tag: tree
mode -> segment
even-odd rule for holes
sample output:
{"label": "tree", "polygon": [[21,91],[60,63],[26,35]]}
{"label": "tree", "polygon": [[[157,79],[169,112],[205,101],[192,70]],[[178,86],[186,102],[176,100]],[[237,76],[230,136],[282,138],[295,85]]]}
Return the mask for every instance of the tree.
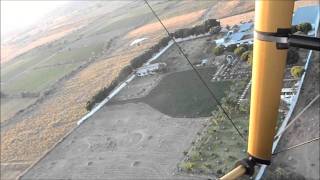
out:
{"label": "tree", "polygon": [[288,65],[291,65],[297,63],[300,57],[299,53],[298,52],[299,49],[297,48],[291,48],[293,47],[289,48],[286,61]]}
{"label": "tree", "polygon": [[206,33],[206,30],[204,25],[199,25],[194,27],[194,28],[197,36],[198,35]]}
{"label": "tree", "polygon": [[296,78],[297,78],[301,77],[304,71],[304,70],[302,66],[293,66],[291,69],[291,75]]}
{"label": "tree", "polygon": [[209,31],[211,27],[220,26],[220,22],[215,19],[209,19],[205,21],[204,24],[206,32],[210,32]]}
{"label": "tree", "polygon": [[251,65],[252,65],[253,61],[253,51],[250,51],[249,57],[247,63]]}
{"label": "tree", "polygon": [[214,26],[216,27],[211,27],[209,31],[211,34],[216,34],[220,32],[221,30],[221,26]]}
{"label": "tree", "polygon": [[180,29],[176,30],[173,34],[174,38],[182,38],[183,36],[183,29]]}
{"label": "tree", "polygon": [[292,25],[291,28],[291,33],[293,34],[297,32],[298,31],[297,26],[298,25]]}
{"label": "tree", "polygon": [[249,50],[249,44],[240,44],[239,47],[243,47],[247,50]]}
{"label": "tree", "polygon": [[243,47],[239,47],[234,50],[234,54],[239,57],[244,53],[247,49]]}
{"label": "tree", "polygon": [[235,52],[233,51],[237,48],[237,44],[232,44],[226,47],[226,51],[231,52]]}
{"label": "tree", "polygon": [[312,30],[312,25],[310,23],[306,22],[307,23],[302,23],[297,26],[297,30],[302,32],[306,34],[311,30]]}
{"label": "tree", "polygon": [[253,52],[251,51],[247,51],[243,53],[242,54],[240,58],[241,60],[247,62],[251,53]]}
{"label": "tree", "polygon": [[213,50],[214,55],[218,56],[223,54],[225,49],[226,48],[222,45],[215,47]]}

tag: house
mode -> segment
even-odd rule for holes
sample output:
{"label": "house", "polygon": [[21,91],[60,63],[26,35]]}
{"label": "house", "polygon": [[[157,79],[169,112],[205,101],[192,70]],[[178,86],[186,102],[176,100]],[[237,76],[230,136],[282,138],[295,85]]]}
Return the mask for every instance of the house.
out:
{"label": "house", "polygon": [[208,61],[209,63],[208,59],[202,59],[201,62],[202,63],[196,64],[196,67],[204,66],[208,65]]}
{"label": "house", "polygon": [[161,72],[165,71],[167,66],[166,63],[154,63],[156,64],[151,64],[143,66],[135,70],[135,74],[140,77],[148,75],[156,74],[157,72]]}
{"label": "house", "polygon": [[288,104],[290,104],[292,100],[293,97],[295,96],[296,90],[295,88],[282,88],[281,93],[281,99]]}
{"label": "house", "polygon": [[222,38],[215,41],[216,45],[221,45],[228,46],[232,44],[245,44],[243,43],[252,44],[253,42],[253,23],[251,22],[245,22],[247,23],[243,23],[238,26],[233,26],[231,30]]}

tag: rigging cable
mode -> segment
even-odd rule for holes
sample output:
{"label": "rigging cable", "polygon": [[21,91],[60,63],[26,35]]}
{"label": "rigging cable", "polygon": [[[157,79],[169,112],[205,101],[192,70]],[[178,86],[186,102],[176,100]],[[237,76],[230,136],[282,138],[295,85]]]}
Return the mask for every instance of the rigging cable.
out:
{"label": "rigging cable", "polygon": [[167,28],[166,27],[158,16],[150,5],[147,0],[144,0],[146,4],[162,26],[165,30],[168,35],[177,47],[178,49],[185,58],[192,68],[200,80],[209,92],[212,97],[222,111],[235,129],[243,141],[246,141],[244,137],[237,127],[236,126],[234,122],[231,118],[218,100],[218,99],[214,94],[200,74],[199,72],[193,65],[182,49],[176,41],[171,35]]}
{"label": "rigging cable", "polygon": [[299,119],[302,114],[320,97],[320,94],[319,94],[305,107],[304,108],[304,109],[299,112],[286,126],[283,130],[279,131],[275,137],[275,139],[280,137],[292,124],[294,124],[295,121]]}
{"label": "rigging cable", "polygon": [[320,137],[319,137],[312,139],[296,145],[294,145],[285,149],[281,150],[278,151],[272,154],[273,156],[283,152],[285,152],[292,149],[305,145],[316,141],[320,139]]}

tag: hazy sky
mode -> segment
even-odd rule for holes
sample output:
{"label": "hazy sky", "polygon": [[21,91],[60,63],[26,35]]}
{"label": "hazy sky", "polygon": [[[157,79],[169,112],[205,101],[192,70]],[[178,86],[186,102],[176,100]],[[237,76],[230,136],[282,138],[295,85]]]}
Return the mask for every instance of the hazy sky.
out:
{"label": "hazy sky", "polygon": [[9,1],[5,0],[5,1],[1,0],[1,36],[2,36],[13,31],[18,29],[22,29],[34,23],[46,14],[56,8],[63,5],[68,2],[66,1]]}

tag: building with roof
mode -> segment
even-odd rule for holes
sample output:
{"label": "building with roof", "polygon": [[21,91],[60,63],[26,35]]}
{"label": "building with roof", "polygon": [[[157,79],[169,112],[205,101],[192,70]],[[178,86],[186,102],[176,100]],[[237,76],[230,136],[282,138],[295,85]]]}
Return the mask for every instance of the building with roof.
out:
{"label": "building with roof", "polygon": [[233,44],[241,44],[246,43],[250,44],[253,43],[253,28],[254,24],[251,22],[245,22],[247,23],[242,23],[238,26],[234,26],[231,31],[227,32],[227,34],[222,38],[215,41],[216,44],[218,45],[222,45],[227,46]]}
{"label": "building with roof", "polygon": [[167,66],[166,63],[154,63],[156,64],[151,64],[143,66],[135,70],[135,74],[140,77],[148,75],[156,74],[157,72],[161,72],[165,70]]}

